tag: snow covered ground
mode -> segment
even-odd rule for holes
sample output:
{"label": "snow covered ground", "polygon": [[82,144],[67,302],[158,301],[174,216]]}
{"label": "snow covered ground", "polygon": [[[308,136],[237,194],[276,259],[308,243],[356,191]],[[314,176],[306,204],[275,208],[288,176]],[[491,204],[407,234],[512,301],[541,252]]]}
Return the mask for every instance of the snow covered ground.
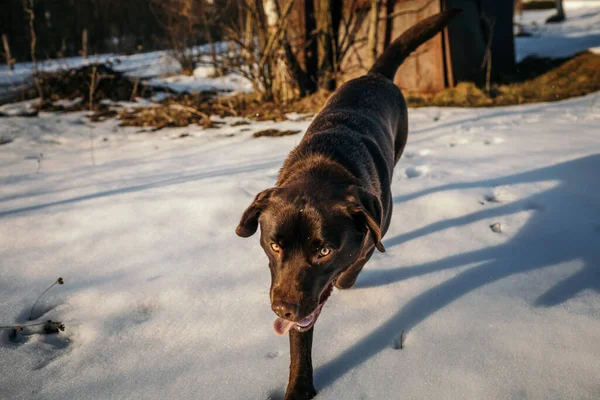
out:
{"label": "snow covered ground", "polygon": [[[91,56],[86,60],[81,57],[73,57],[57,60],[41,61],[39,65],[40,70],[48,72],[67,70],[89,64],[110,62],[115,70],[123,72],[130,76],[147,79],[147,83],[154,86],[167,87],[174,91],[205,91],[210,90],[229,91],[233,90],[247,92],[252,90],[251,84],[239,75],[231,74],[227,76],[215,78],[210,77],[211,68],[206,66],[200,66],[195,69],[193,76],[181,75],[181,67],[168,51],[156,51],[152,52],[130,55],[104,54]],[[4,64],[0,65],[0,104],[12,94],[17,93],[25,87],[33,71],[33,63],[17,63],[13,72]],[[192,50],[206,54],[208,50],[204,45]],[[205,56],[201,59],[208,64],[209,58]]]}
{"label": "snow covered ground", "polygon": [[[90,125],[83,113],[3,119],[2,130],[15,138],[0,150],[0,205],[2,278],[0,282],[0,321],[22,323],[37,294],[61,275],[67,283],[54,289],[41,305],[39,319],[63,320],[67,330],[56,337],[32,336],[23,344],[0,341],[0,398],[78,399],[91,398],[199,398],[230,399],[265,398],[284,389],[289,359],[287,339],[274,336],[268,298],[269,270],[256,238],[241,240],[233,234],[238,219],[257,191],[272,185],[282,160],[301,136],[253,139],[251,132],[268,127],[303,130],[308,122],[259,123],[206,130],[192,127],[139,134],[112,121]],[[392,226],[384,242],[388,252],[376,255],[359,279],[355,290],[334,293],[317,325],[314,352],[316,384],[323,399],[356,398],[597,398],[600,393],[600,269],[600,105],[592,95],[559,103],[477,110],[428,108],[410,111],[410,143],[394,177],[395,210]],[[393,349],[402,329],[406,333],[405,350]],[[95,167],[91,164],[90,135],[94,138]],[[500,221],[503,233],[494,233],[488,226]],[[185,131],[192,136],[173,140]],[[43,153],[38,174],[38,154]]]}
{"label": "snow covered ground", "polygon": [[[268,294],[269,278],[267,262],[256,237],[241,240],[233,233],[241,214],[256,192],[272,185],[282,161],[301,136],[255,139],[252,132],[267,128],[304,130],[309,121],[260,122],[235,126],[230,118],[221,129],[204,129],[194,126],[140,134],[136,128],[120,128],[116,119],[91,124],[83,113],[41,113],[38,118],[0,118],[0,138],[13,141],[0,147],[0,325],[23,324],[37,295],[60,276],[66,284],[53,288],[37,307],[37,322],[49,319],[65,322],[66,330],[58,335],[31,335],[11,343],[6,332],[0,333],[0,399],[254,399],[281,398],[288,377],[288,340],[274,335]],[[316,326],[313,356],[318,399],[596,399],[600,398],[600,101],[598,93],[562,102],[487,109],[424,108],[410,111],[409,143],[393,177],[394,211],[391,227],[383,242],[388,252],[374,255],[352,290],[333,292]],[[578,12],[598,15],[599,9],[567,10],[569,17]],[[404,349],[398,349],[398,340],[404,330]],[[489,227],[500,222],[500,234]]]}
{"label": "snow covered ground", "polygon": [[533,35],[529,37],[518,37],[515,42],[517,62],[528,56],[561,57],[568,57],[593,47],[600,51],[600,0],[585,0],[573,1],[564,1],[565,14],[567,18],[564,22],[557,24],[545,24],[545,20],[550,16],[556,13],[555,10],[526,11],[520,16],[515,17],[515,22],[523,25],[526,31]]}
{"label": "snow covered ground", "polygon": [[[560,24],[544,24],[545,19],[553,14],[554,10],[528,11],[515,18],[515,22],[522,24],[532,36],[515,38],[517,62],[531,55],[535,56],[568,57],[588,49],[600,50],[600,0],[568,0],[564,3],[568,20]],[[59,60],[49,60],[40,62],[40,69],[46,71],[64,70],[81,66],[86,64],[111,61],[115,69],[136,77],[149,78],[149,83],[156,86],[167,87],[174,91],[231,90],[248,92],[252,90],[251,84],[241,76],[231,75],[214,79],[208,75],[210,68],[204,66],[198,67],[193,76],[180,75],[182,69],[166,50],[152,52],[130,55],[106,54],[90,56],[88,60],[78,57],[72,57]],[[4,100],[11,93],[19,92],[30,76],[33,68],[32,63],[18,63],[14,71],[10,71],[6,65],[0,63],[0,101]],[[207,46],[199,46],[197,51],[207,54],[208,50]],[[206,55],[205,60],[207,64],[209,60]]]}

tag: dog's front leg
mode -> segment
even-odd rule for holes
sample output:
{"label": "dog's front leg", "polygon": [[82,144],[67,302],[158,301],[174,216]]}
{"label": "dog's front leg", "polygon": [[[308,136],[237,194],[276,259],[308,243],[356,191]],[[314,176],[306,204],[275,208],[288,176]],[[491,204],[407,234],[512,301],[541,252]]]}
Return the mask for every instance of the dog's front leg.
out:
{"label": "dog's front leg", "polygon": [[306,400],[311,399],[316,396],[316,391],[313,384],[313,373],[311,351],[312,353],[312,343],[314,327],[305,332],[299,332],[293,329],[289,332],[290,346],[290,371],[289,380],[285,397],[285,400]]}

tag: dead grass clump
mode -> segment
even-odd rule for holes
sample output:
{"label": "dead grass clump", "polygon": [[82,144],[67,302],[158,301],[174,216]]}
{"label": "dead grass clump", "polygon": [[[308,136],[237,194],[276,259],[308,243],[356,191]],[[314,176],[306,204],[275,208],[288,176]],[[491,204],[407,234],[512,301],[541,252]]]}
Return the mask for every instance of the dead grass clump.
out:
{"label": "dead grass clump", "polygon": [[437,106],[474,107],[501,106],[540,102],[556,101],[600,91],[600,55],[585,51],[569,59],[561,59],[529,58],[520,63],[517,67],[517,72],[508,79],[512,83],[496,84],[492,86],[489,94],[472,83],[459,83],[456,87],[443,90],[435,94],[427,94],[409,93],[406,98],[410,107]]}
{"label": "dead grass clump", "polygon": [[[282,121],[287,119],[286,114],[294,112],[299,113],[314,113],[319,112],[331,92],[322,91],[310,96],[306,97],[297,101],[284,104],[279,104],[272,102],[260,102],[256,94],[239,94],[232,96],[218,97],[216,92],[206,92],[191,94],[184,94],[170,97],[161,102],[155,107],[122,110],[119,114],[122,126],[152,127],[156,130],[168,127],[182,127],[192,124],[197,124],[206,128],[217,127],[219,123],[210,119],[211,114],[221,117],[243,117],[250,120],[263,121],[267,120]],[[248,123],[243,121],[235,124],[243,124]]]}
{"label": "dead grass clump", "polygon": [[158,130],[167,127],[184,127],[192,124],[196,124],[206,128],[212,128],[218,126],[216,122],[211,120],[208,115],[201,113],[196,110],[170,105],[147,108],[142,108],[131,110],[122,109],[118,116],[121,120],[121,126],[153,127],[153,130]]}
{"label": "dead grass clump", "polygon": [[265,129],[267,130],[258,131],[253,134],[254,137],[279,137],[292,135],[300,133],[300,131],[298,130],[288,130],[282,131],[275,129]]}
{"label": "dead grass clump", "polygon": [[228,98],[229,108],[236,110],[237,114],[248,119],[262,121],[270,120],[279,121],[287,120],[286,114],[293,113],[317,113],[322,107],[331,94],[329,91],[321,90],[314,94],[291,102],[281,103],[259,101],[258,97],[254,94],[241,94]]}
{"label": "dead grass clump", "polygon": [[[46,111],[80,111],[88,108],[89,100],[90,86],[94,83],[92,103],[99,106],[101,100],[127,101],[137,97],[148,97],[153,93],[149,88],[139,84],[139,80],[127,77],[121,72],[114,70],[110,64],[91,64],[74,69],[55,72],[42,72],[38,75],[44,101],[37,107]],[[72,100],[82,98],[86,100],[69,106],[59,106],[52,103],[61,100]],[[32,92],[30,98],[37,97],[37,92]]]}
{"label": "dead grass clump", "polygon": [[[231,96],[218,96],[218,92],[173,95],[151,107],[115,110],[115,107],[104,104],[101,100],[129,100],[133,97],[150,95],[149,90],[106,65],[98,65],[95,70],[98,76],[92,102],[95,113],[91,117],[93,121],[100,121],[118,115],[123,126],[151,127],[156,130],[166,127],[182,127],[194,124],[207,128],[219,127],[220,122],[212,120],[209,116],[230,117],[241,117],[247,120],[268,120],[281,121],[286,120],[289,113],[313,114],[319,112],[332,92],[321,91],[299,100],[282,104],[260,101],[256,94],[239,94]],[[553,59],[531,58],[525,60],[518,65],[515,73],[504,81],[493,85],[489,93],[472,83],[460,83],[455,87],[433,94],[406,93],[408,105],[412,107],[434,106],[481,107],[499,106],[562,100],[571,97],[580,96],[600,90],[600,55],[585,51],[569,59]],[[50,102],[43,104],[43,109],[57,111],[87,110],[90,103],[87,99],[90,92],[91,76],[94,71],[91,65],[76,70],[48,75],[44,74],[41,82],[45,95],[50,100],[72,100],[79,97],[86,99],[68,107],[54,105]]]}
{"label": "dead grass clump", "polygon": [[218,123],[210,119],[210,115],[233,116],[236,114],[235,110],[229,108],[218,103],[215,99],[216,92],[204,92],[193,94],[182,94],[178,96],[167,98],[153,107],[142,107],[130,109],[122,109],[118,115],[122,126],[152,127],[157,130],[167,127],[184,127],[192,124],[196,124],[208,128],[218,127]]}
{"label": "dead grass clump", "polygon": [[570,59],[559,66],[533,79],[519,83],[498,86],[499,93],[496,97],[495,104],[500,105],[519,104],[536,102],[557,101],[572,97],[581,96],[600,90],[600,55],[585,51]]}
{"label": "dead grass clump", "polygon": [[431,104],[437,106],[449,106],[459,104],[464,107],[475,107],[488,106],[493,104],[493,101],[479,88],[474,83],[468,82],[462,82],[453,88],[442,91],[436,94],[432,99]]}

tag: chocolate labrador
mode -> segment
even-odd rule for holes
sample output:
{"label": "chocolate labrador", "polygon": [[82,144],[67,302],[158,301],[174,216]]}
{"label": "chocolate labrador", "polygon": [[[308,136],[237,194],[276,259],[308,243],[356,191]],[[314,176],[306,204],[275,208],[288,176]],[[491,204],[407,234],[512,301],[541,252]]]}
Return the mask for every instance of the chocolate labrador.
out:
{"label": "chocolate labrador", "polygon": [[389,226],[392,212],[391,182],[393,169],[405,147],[408,131],[406,102],[400,90],[392,81],[397,69],[413,50],[442,30],[459,11],[448,10],[428,18],[409,29],[390,45],[367,74],[344,84],[333,94],[311,124],[299,145],[290,153],[281,170],[275,187],[260,192],[243,214],[235,233],[242,237],[254,235],[260,223],[261,233],[260,243],[268,257],[271,276],[270,298],[272,310],[278,315],[273,328],[278,335],[289,333],[291,360],[286,399],[312,399],[315,395],[311,354],[314,325],[334,287],[341,289],[350,288],[375,249],[385,252],[381,241]]}

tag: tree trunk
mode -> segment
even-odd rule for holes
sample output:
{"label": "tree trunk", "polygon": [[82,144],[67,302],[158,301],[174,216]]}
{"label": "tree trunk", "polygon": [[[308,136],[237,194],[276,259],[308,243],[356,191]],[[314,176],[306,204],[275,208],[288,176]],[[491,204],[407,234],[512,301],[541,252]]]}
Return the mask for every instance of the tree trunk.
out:
{"label": "tree trunk", "polygon": [[273,82],[271,83],[272,87],[272,93],[273,97],[276,102],[285,102],[293,99],[294,95],[293,88],[291,84],[291,74],[290,69],[286,62],[286,53],[280,39],[274,35],[279,35],[280,15],[277,0],[262,0],[262,4],[266,19],[268,36],[268,42],[274,41],[272,45],[275,50],[272,58],[270,64],[272,71]]}
{"label": "tree trunk", "polygon": [[494,79],[513,72],[515,64],[515,51],[513,25],[513,21],[514,5],[512,1],[507,1],[499,2],[495,0],[488,0],[483,2],[483,18],[492,18],[494,22],[494,28],[492,33],[489,29],[486,33],[487,38],[491,40],[491,52],[493,56],[491,62],[491,69],[492,78]]}
{"label": "tree trunk", "polygon": [[214,41],[212,37],[212,33],[210,27],[210,22],[207,15],[206,4],[203,0],[202,5],[202,9],[200,10],[205,39],[208,41],[210,52],[211,60],[215,71],[213,72],[218,76],[222,75],[220,68],[218,68],[218,63]]}
{"label": "tree trunk", "polygon": [[317,24],[315,14],[314,0],[304,0],[304,7],[305,22],[304,43],[304,55],[306,70],[306,80],[304,90],[308,93],[312,93],[316,92],[318,88],[319,62],[318,57],[319,53],[317,35]]}
{"label": "tree trunk", "polygon": [[30,37],[30,47],[31,57],[33,65],[33,78],[40,98],[43,103],[44,100],[43,92],[42,90],[40,81],[39,72],[36,55],[36,50],[37,36],[35,30],[35,23],[34,0],[24,0],[24,11],[28,14]]}
{"label": "tree trunk", "polygon": [[2,34],[2,38],[4,50],[5,54],[6,62],[10,70],[14,70],[14,64],[15,60],[12,58],[9,45],[8,38],[6,34]]}
{"label": "tree trunk", "polygon": [[386,5],[386,14],[385,27],[384,44],[383,48],[386,49],[391,42],[392,38],[391,38],[393,27],[393,18],[391,18],[391,14],[393,13],[395,4],[395,0],[387,0]]}
{"label": "tree trunk", "polygon": [[88,59],[88,31],[87,29],[83,29],[82,34],[82,44],[81,55],[84,59]]}
{"label": "tree trunk", "polygon": [[368,37],[369,61],[369,66],[374,65],[377,59],[378,30],[379,4],[379,0],[371,0],[371,5],[369,19]]}
{"label": "tree trunk", "polygon": [[339,71],[338,42],[339,28],[342,16],[343,0],[315,0],[318,2],[317,15],[317,26],[320,34],[319,49],[320,68],[321,73],[319,85],[322,88],[328,90],[335,90]]}

